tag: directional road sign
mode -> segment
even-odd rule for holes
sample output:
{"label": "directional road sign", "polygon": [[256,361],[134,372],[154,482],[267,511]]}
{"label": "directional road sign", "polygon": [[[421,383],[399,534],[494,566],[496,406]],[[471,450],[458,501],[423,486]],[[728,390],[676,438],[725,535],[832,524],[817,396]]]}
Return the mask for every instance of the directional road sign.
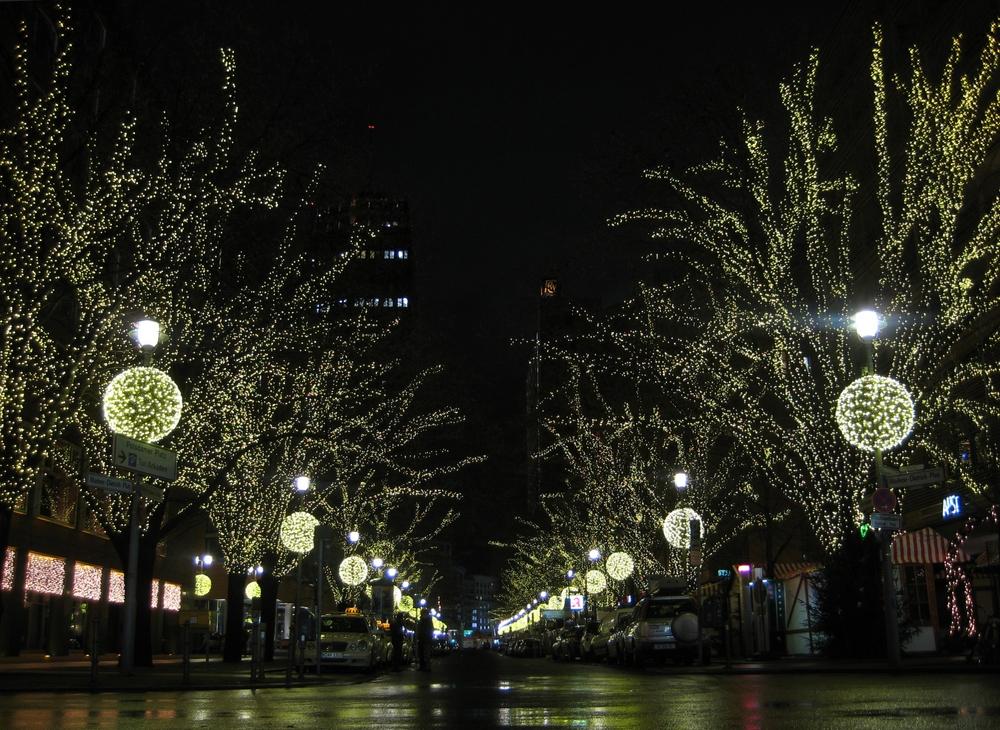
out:
{"label": "directional road sign", "polygon": [[885,529],[895,531],[902,531],[902,516],[898,514],[888,514],[876,512],[871,515],[871,527],[879,529]]}
{"label": "directional road sign", "polygon": [[898,489],[903,489],[924,486],[943,482],[945,474],[943,467],[937,467],[924,470],[903,472],[898,474],[886,475],[884,479],[888,487]]}
{"label": "directional road sign", "polygon": [[138,493],[145,498],[157,502],[162,502],[164,498],[164,491],[156,486],[142,483],[137,484]]}
{"label": "directional road sign", "polygon": [[133,489],[133,483],[127,480],[115,479],[102,474],[92,472],[88,472],[85,477],[85,481],[88,486],[94,487],[109,491],[124,493],[132,493]]}
{"label": "directional road sign", "polygon": [[176,453],[147,443],[115,433],[112,446],[112,455],[115,466],[135,472],[146,474],[169,481],[177,479]]}

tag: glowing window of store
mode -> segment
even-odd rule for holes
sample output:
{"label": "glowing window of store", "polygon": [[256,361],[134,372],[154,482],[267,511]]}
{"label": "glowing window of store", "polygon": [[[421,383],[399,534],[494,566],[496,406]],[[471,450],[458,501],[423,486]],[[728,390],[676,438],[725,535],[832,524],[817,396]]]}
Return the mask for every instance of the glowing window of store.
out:
{"label": "glowing window of store", "polygon": [[65,559],[29,552],[28,557],[25,586],[26,591],[54,595],[62,595],[65,579]]}
{"label": "glowing window of store", "polygon": [[98,566],[77,562],[74,565],[72,593],[74,597],[91,601],[100,601],[101,595],[102,568]]}
{"label": "glowing window of store", "polygon": [[173,583],[165,582],[163,588],[163,600],[162,605],[164,610],[173,611],[179,611],[181,603],[181,586]]}
{"label": "glowing window of store", "polygon": [[160,581],[153,578],[150,603],[150,607],[154,609],[159,607],[160,587]]}
{"label": "glowing window of store", "polygon": [[124,603],[125,592],[124,575],[122,572],[113,569],[110,574],[109,585],[109,593],[108,598],[109,602],[120,604]]}
{"label": "glowing window of store", "polygon": [[4,561],[2,583],[0,587],[3,591],[11,591],[13,584],[13,575],[15,567],[16,549],[8,547]]}

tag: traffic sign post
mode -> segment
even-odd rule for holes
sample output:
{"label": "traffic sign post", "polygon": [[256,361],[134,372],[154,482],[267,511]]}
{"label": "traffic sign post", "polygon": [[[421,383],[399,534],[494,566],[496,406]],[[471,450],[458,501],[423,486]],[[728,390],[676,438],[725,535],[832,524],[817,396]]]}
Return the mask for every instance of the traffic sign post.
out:
{"label": "traffic sign post", "polygon": [[876,511],[880,513],[891,513],[895,510],[897,503],[896,497],[892,490],[884,487],[878,487],[873,494],[873,505]]}
{"label": "traffic sign post", "polygon": [[940,483],[944,481],[945,474],[944,469],[940,467],[934,468],[903,472],[896,474],[885,475],[883,478],[888,487],[896,489],[904,489],[925,486]]}
{"label": "traffic sign post", "polygon": [[871,515],[871,526],[878,529],[888,531],[902,531],[902,515],[889,513],[876,512]]}
{"label": "traffic sign post", "polygon": [[85,476],[85,483],[89,486],[109,491],[121,493],[132,493],[134,488],[133,483],[127,480],[118,479],[97,473],[89,472]]}
{"label": "traffic sign post", "polygon": [[112,445],[112,454],[114,466],[134,472],[141,473],[169,481],[174,481],[177,477],[177,466],[176,453],[120,434],[115,434]]}

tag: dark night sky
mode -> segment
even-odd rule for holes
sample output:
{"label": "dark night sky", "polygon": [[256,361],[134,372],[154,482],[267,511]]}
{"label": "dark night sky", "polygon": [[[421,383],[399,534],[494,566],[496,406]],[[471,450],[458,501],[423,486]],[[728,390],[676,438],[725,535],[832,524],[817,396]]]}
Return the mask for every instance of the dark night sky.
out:
{"label": "dark night sky", "polygon": [[[682,162],[703,157],[722,133],[731,130],[740,104],[757,116],[774,107],[777,83],[813,44],[866,64],[873,4],[857,2],[801,3],[794,11],[778,3],[661,5],[654,14],[643,5],[604,4],[595,12],[571,3],[540,11],[540,5],[499,5],[492,11],[461,5],[367,3],[347,10],[342,3],[192,2],[96,3],[113,9],[109,42],[125,62],[143,63],[145,81],[176,115],[198,97],[217,98],[216,47],[225,44],[237,49],[241,100],[248,135],[262,135],[269,148],[300,171],[325,161],[337,192],[369,188],[409,199],[413,218],[418,328],[430,357],[444,362],[455,399],[470,412],[470,453],[491,453],[492,466],[471,472],[465,534],[483,535],[484,514],[506,495],[513,506],[523,487],[524,399],[527,353],[509,342],[534,332],[539,280],[557,274],[567,296],[582,303],[609,303],[624,296],[642,268],[629,235],[608,231],[605,221],[615,213],[642,205],[649,195],[640,178],[643,168],[664,161]],[[504,531],[504,510],[489,522]],[[888,3],[896,20],[904,3]]]}

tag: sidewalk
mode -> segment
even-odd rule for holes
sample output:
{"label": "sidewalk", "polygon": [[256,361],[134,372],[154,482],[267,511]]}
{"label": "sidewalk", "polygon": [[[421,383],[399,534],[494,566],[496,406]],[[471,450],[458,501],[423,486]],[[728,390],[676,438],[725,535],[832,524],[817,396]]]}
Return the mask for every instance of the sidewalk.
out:
{"label": "sidewalk", "polygon": [[[136,667],[132,675],[126,676],[119,671],[117,654],[103,655],[99,660],[96,686],[92,686],[90,658],[76,651],[69,656],[48,658],[40,654],[27,654],[17,657],[0,657],[0,692],[45,691],[54,692],[119,691],[135,692],[284,687],[286,680],[286,664],[284,659],[263,663],[263,677],[252,683],[250,676],[250,664],[248,660],[236,665],[223,663],[218,656],[206,663],[204,655],[192,658],[190,665],[190,681],[185,684],[181,657],[173,655],[155,656],[153,667]],[[318,679],[308,666],[301,680],[293,670],[291,677],[291,686],[312,686],[320,684],[353,684],[368,681],[372,675],[346,672],[335,668],[326,668]]]}
{"label": "sidewalk", "polygon": [[709,666],[673,666],[657,667],[652,670],[656,673],[674,674],[678,673],[707,674],[779,674],[787,673],[830,674],[844,673],[857,674],[883,673],[890,674],[949,673],[1000,673],[1000,666],[979,665],[967,661],[965,655],[953,656],[925,655],[903,657],[899,669],[891,669],[885,660],[842,661],[813,657],[782,657],[774,659],[748,661],[741,659],[732,661],[730,668],[726,668],[724,660],[714,656]]}

